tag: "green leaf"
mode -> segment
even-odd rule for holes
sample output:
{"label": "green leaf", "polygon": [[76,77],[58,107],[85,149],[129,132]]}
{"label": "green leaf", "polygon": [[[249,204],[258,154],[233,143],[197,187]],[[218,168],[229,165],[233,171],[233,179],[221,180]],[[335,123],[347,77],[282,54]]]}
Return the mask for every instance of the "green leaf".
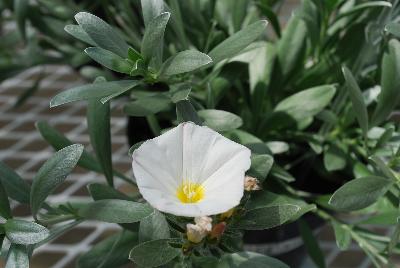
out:
{"label": "green leaf", "polygon": [[349,69],[345,66],[342,69],[343,74],[346,81],[346,84],[352,104],[354,111],[355,115],[362,130],[363,130],[364,136],[366,136],[368,131],[368,114],[366,104],[364,103],[364,99],[361,91],[353,75]]}
{"label": "green leaf", "polygon": [[[36,122],[36,127],[39,131],[43,138],[57,151],[62,149],[68,146],[74,144],[62,134],[43,121]],[[84,150],[80,159],[78,162],[78,165],[86,169],[97,172],[101,173],[103,172],[100,165],[97,160],[90,154],[85,150]],[[117,171],[114,171],[115,176],[125,180],[130,180],[126,176]],[[28,201],[29,204],[29,198]]]}
{"label": "green leaf", "polygon": [[64,28],[65,31],[77,39],[86,43],[93,46],[96,46],[96,44],[90,37],[83,29],[80,25],[66,25]]}
{"label": "green leaf", "polygon": [[234,34],[219,44],[209,52],[209,56],[212,58],[214,65],[221,61],[232,57],[236,55],[258,38],[261,34],[265,32],[266,27],[268,22],[263,20],[254,23],[239,31]]}
{"label": "green leaf", "polygon": [[94,245],[89,251],[80,256],[77,262],[77,268],[91,268],[95,267],[98,268],[119,267],[129,262],[128,258],[130,250],[137,244],[137,234],[127,231],[122,232],[111,236]]}
{"label": "green leaf", "polygon": [[388,254],[390,255],[396,247],[399,241],[400,237],[400,217],[397,218],[397,223],[393,232],[391,236],[391,239],[388,246]]}
{"label": "green leaf", "polygon": [[378,125],[387,119],[387,118],[393,110],[400,100],[400,91],[398,90],[400,87],[400,79],[397,74],[400,73],[400,41],[393,39],[389,41],[389,45],[388,52],[384,53],[381,66],[381,92],[378,97],[378,103],[372,117],[371,125],[375,126]]}
{"label": "green leaf", "polygon": [[331,197],[329,201],[330,205],[339,210],[347,211],[358,210],[366,207],[376,202],[378,198],[384,195],[388,189],[392,185],[391,181],[381,177],[369,176],[355,179],[348,182],[339,188]]}
{"label": "green leaf", "polygon": [[96,16],[86,12],[80,12],[75,15],[75,19],[78,23],[83,29],[98,46],[102,48],[112,52],[118,55],[123,58],[127,58],[129,46],[113,28],[104,21]]}
{"label": "green leaf", "polygon": [[212,62],[212,59],[206,54],[200,52],[196,50],[185,50],[178,53],[172,56],[164,62],[161,68],[160,76],[170,76],[190,72],[200,68]]}
{"label": "green leaf", "polygon": [[273,157],[269,155],[265,154],[261,155],[252,155],[251,158],[251,166],[249,171],[248,172],[249,175],[257,178],[261,183],[265,180],[273,165],[274,161]]}
{"label": "green leaf", "polygon": [[385,31],[386,31],[391,34],[398,38],[400,38],[400,23],[395,22],[392,22],[388,23],[385,27]]}
{"label": "green leaf", "polygon": [[125,200],[107,199],[93,202],[85,205],[79,209],[78,214],[82,217],[87,219],[96,220],[112,223],[130,223],[137,222],[148,216],[153,213],[153,209],[148,205],[140,203]]}
{"label": "green leaf", "polygon": [[175,88],[170,89],[170,93],[171,101],[174,103],[176,103],[182,100],[188,100],[190,92],[191,92],[191,86],[187,84],[182,84],[184,85],[180,85]]}
{"label": "green leaf", "polygon": [[177,118],[178,122],[185,122],[190,121],[198,125],[202,125],[204,123],[203,122],[192,105],[189,100],[183,100],[176,103],[176,108]]}
{"label": "green leaf", "polygon": [[14,13],[15,15],[18,28],[19,31],[21,35],[24,40],[26,39],[26,19],[28,14],[29,6],[29,0],[14,0]]}
{"label": "green leaf", "polygon": [[304,220],[299,220],[299,228],[301,236],[303,240],[308,253],[311,258],[316,265],[320,268],[324,268],[326,267],[325,260],[323,253],[316,239],[311,230],[307,224]]}
{"label": "green leaf", "polygon": [[265,207],[278,206],[284,204],[289,204],[294,205],[299,207],[299,209],[295,215],[289,220],[294,221],[296,220],[308,212],[315,210],[316,206],[313,204],[309,204],[300,198],[287,195],[282,193],[278,194],[264,190],[263,191],[259,191],[252,193],[251,198],[246,204],[245,207],[247,209],[256,209]]}
{"label": "green leaf", "polygon": [[335,221],[332,222],[332,228],[333,226],[337,246],[342,250],[347,250],[349,247],[351,243],[351,235],[350,231],[345,228],[344,228],[342,224]]}
{"label": "green leaf", "polygon": [[112,153],[111,146],[110,119],[110,102],[103,104],[97,99],[91,99],[88,101],[87,112],[87,121],[90,139],[90,141],[104,174],[109,185],[113,185]]}
{"label": "green leaf", "polygon": [[287,182],[291,182],[295,181],[295,178],[288,172],[283,168],[278,165],[273,165],[272,169],[271,170],[271,175],[279,179]]}
{"label": "green leaf", "polygon": [[272,228],[281,225],[285,223],[293,217],[300,209],[300,207],[295,205],[289,204],[282,204],[280,205],[268,206],[255,209],[251,209],[245,212],[245,213],[238,221],[233,224],[232,228],[236,229],[253,230],[262,230]]}
{"label": "green leaf", "polygon": [[154,210],[153,214],[141,220],[139,230],[139,243],[143,243],[147,241],[170,238],[170,234],[169,227],[168,223],[164,215],[156,210]]}
{"label": "green leaf", "polygon": [[[36,128],[38,129],[44,140],[45,140],[57,151],[62,149],[73,144],[69,139],[55,129],[50,126],[47,122],[43,121],[38,121],[36,124]],[[86,169],[97,172],[102,172],[101,166],[93,156],[89,154],[86,150],[84,150],[80,159],[78,165]]]}
{"label": "green leaf", "polygon": [[346,155],[341,149],[334,145],[330,145],[326,151],[324,153],[323,159],[324,165],[327,170],[328,171],[332,171],[344,169],[346,166]]}
{"label": "green leaf", "polygon": [[7,238],[13,243],[18,244],[28,245],[35,244],[39,242],[48,237],[49,231],[44,227],[40,225],[33,222],[24,221],[24,220],[9,219],[4,225],[5,230]]}
{"label": "green leaf", "polygon": [[29,204],[30,200],[30,185],[24,180],[15,172],[9,167],[0,161],[0,180],[8,196],[12,199],[24,204]]}
{"label": "green leaf", "polygon": [[334,86],[330,85],[323,85],[304,90],[299,92],[295,94],[290,96],[278,103],[275,108],[274,112],[279,113],[279,112],[284,113],[288,115],[296,121],[299,128],[304,127],[304,122],[311,118],[323,110],[330,102],[335,94],[336,90]]}
{"label": "green leaf", "polygon": [[141,0],[141,4],[144,22],[146,27],[148,27],[148,24],[155,18],[161,14],[164,10],[164,1],[162,0]]}
{"label": "green leaf", "polygon": [[176,257],[181,254],[181,249],[172,247],[169,243],[175,241],[171,239],[160,239],[158,240],[148,241],[144,243],[138,245],[132,249],[129,255],[129,259],[136,263],[137,265],[145,267],[157,267],[166,264]]}
{"label": "green leaf", "polygon": [[336,21],[337,20],[346,16],[352,15],[353,14],[364,10],[365,9],[377,7],[392,7],[392,5],[390,2],[386,1],[371,1],[367,2],[356,5],[353,7],[340,14],[336,17]]}
{"label": "green leaf", "polygon": [[142,40],[141,49],[141,53],[146,63],[157,69],[161,66],[162,60],[162,54],[164,34],[166,26],[170,17],[170,12],[164,12],[150,21],[145,29],[145,32]]}
{"label": "green leaf", "polygon": [[223,255],[216,268],[231,268],[235,267],[240,268],[250,267],[253,268],[289,268],[289,266],[277,259],[264,255],[258,253],[250,252],[239,252],[235,253],[227,254]]}
{"label": "green leaf", "polygon": [[[120,81],[104,82],[100,83],[90,84],[75,87],[64,91],[60,93],[53,98],[50,103],[50,107],[53,107],[72,102],[77,101],[91,99],[97,99],[106,97],[115,97],[120,95],[124,93],[134,87],[139,85],[140,81],[132,80],[122,80]],[[101,100],[103,103],[109,100],[109,98],[106,98]]]}
{"label": "green leaf", "polygon": [[135,48],[129,47],[128,52],[128,59],[132,61],[133,62],[137,62],[138,60],[142,60],[142,57],[139,52],[134,49]]}
{"label": "green leaf", "polygon": [[289,144],[285,142],[279,141],[268,141],[270,142],[266,142],[266,144],[270,150],[272,154],[281,154],[287,152],[289,149]]}
{"label": "green leaf", "polygon": [[376,156],[371,156],[370,158],[374,163],[386,177],[386,178],[391,180],[394,182],[398,182],[399,180],[395,174],[383,161],[380,157]]}
{"label": "green leaf", "polygon": [[[8,219],[12,217],[8,196],[0,180],[0,216],[6,219]],[[0,248],[1,250],[1,246],[0,244]]]}
{"label": "green leaf", "polygon": [[22,245],[14,244],[12,244],[10,248],[7,256],[5,268],[20,268],[24,267],[28,268],[29,266],[29,258],[26,246]]}
{"label": "green leaf", "polygon": [[229,131],[241,127],[243,123],[242,119],[238,116],[232,113],[226,111],[220,110],[208,109],[204,109],[206,110],[202,110],[198,111],[198,116],[203,119],[204,119],[204,125],[205,125],[217,131],[223,132],[224,131]]}
{"label": "green leaf", "polygon": [[291,18],[288,23],[283,33],[281,38],[278,43],[278,59],[280,70],[284,80],[290,77],[294,71],[298,69],[303,63],[304,56],[306,48],[307,34],[307,28],[306,24],[303,19],[300,18],[300,16],[295,14]]}
{"label": "green leaf", "polygon": [[110,199],[116,199],[132,201],[132,198],[117,190],[107,185],[105,185],[97,183],[92,183],[87,186],[87,187],[90,194],[95,201],[99,200]]}
{"label": "green leaf", "polygon": [[114,53],[104,49],[97,47],[90,47],[85,49],[85,53],[95,61],[100,64],[111,70],[122,73],[129,74],[134,66],[131,64],[126,60]]}
{"label": "green leaf", "polygon": [[152,115],[170,108],[171,103],[171,99],[166,96],[161,94],[156,95],[147,97],[140,98],[132,102],[125,104],[123,110],[125,114],[132,116],[138,116],[136,117]]}
{"label": "green leaf", "polygon": [[49,159],[44,163],[37,173],[33,181],[31,189],[30,201],[32,213],[35,217],[48,195],[49,195],[64,181],[69,174],[74,168],[82,154],[83,150],[83,145],[78,144],[74,144],[67,147],[57,152]]}

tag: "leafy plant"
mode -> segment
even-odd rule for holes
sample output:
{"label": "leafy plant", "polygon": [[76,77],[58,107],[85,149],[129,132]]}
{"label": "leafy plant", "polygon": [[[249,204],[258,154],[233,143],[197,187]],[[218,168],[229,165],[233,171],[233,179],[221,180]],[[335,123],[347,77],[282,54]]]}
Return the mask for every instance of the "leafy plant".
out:
{"label": "leafy plant", "polygon": [[[399,133],[395,111],[399,102],[399,69],[400,64],[399,25],[400,1],[303,1],[283,29],[277,21],[280,1],[196,1],[156,0],[101,2],[93,4],[55,1],[60,6],[65,7],[63,14],[41,0],[34,4],[18,1],[3,1],[0,7],[12,10],[28,50],[39,43],[26,27],[28,19],[33,28],[43,33],[42,42],[62,53],[60,61],[49,58],[32,59],[29,64],[3,64],[13,73],[42,62],[66,62],[76,67],[90,63],[103,68],[88,75],[91,83],[62,91],[49,102],[52,107],[76,101],[86,101],[88,105],[87,118],[93,155],[76,145],[44,122],[38,122],[37,127],[43,137],[58,151],[39,170],[31,187],[13,171],[0,162],[0,215],[4,219],[0,226],[0,238],[6,237],[11,242],[6,265],[13,267],[27,263],[33,249],[63,233],[82,221],[90,219],[120,224],[123,229],[120,233],[101,242],[79,258],[78,267],[117,266],[132,261],[141,266],[152,267],[177,264],[196,267],[288,267],[279,260],[252,252],[242,252],[242,235],[249,230],[263,230],[299,221],[299,231],[310,256],[318,267],[326,266],[321,250],[303,214],[315,214],[333,227],[339,248],[345,250],[354,240],[377,267],[389,265],[391,255],[400,253],[399,236],[400,231],[399,214],[400,178],[398,173],[400,152]],[[257,179],[262,190],[246,192],[239,205],[232,210],[212,217],[212,229],[204,234],[193,226],[193,219],[159,211],[146,204],[138,192],[126,195],[113,188],[115,178],[135,185],[135,178],[121,174],[112,167],[109,102],[123,96],[123,112],[136,123],[143,116],[152,138],[186,121],[206,126],[251,150],[251,167],[246,174]],[[76,164],[104,175],[106,184],[90,184],[87,188],[95,201],[85,204],[49,204],[45,199],[65,178]],[[36,223],[23,222],[12,218],[8,198],[30,204]],[[368,227],[371,222],[394,226],[392,237],[374,234]],[[66,30],[63,34],[52,29],[50,18]],[[145,141],[134,140],[130,155]],[[275,33],[267,33],[267,18]],[[0,48],[20,42],[20,38]],[[339,216],[352,214],[352,220]],[[73,14],[77,24],[71,22]],[[43,45],[39,51],[47,52]],[[11,54],[11,59],[20,58]]]}

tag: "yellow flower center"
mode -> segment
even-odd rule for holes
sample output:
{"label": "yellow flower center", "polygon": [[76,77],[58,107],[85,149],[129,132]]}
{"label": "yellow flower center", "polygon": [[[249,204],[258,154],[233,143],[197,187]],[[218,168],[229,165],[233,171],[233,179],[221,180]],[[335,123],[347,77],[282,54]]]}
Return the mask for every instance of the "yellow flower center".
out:
{"label": "yellow flower center", "polygon": [[183,203],[194,203],[198,202],[204,198],[204,189],[202,185],[197,183],[194,183],[190,181],[184,181],[178,188],[176,192],[176,195],[179,200]]}

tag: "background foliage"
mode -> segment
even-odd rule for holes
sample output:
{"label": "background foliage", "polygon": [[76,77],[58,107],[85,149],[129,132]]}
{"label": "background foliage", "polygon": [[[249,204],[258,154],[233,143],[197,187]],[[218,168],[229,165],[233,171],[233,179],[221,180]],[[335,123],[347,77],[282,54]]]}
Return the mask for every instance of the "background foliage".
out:
{"label": "background foliage", "polygon": [[[287,267],[283,263],[268,256],[242,251],[242,234],[247,230],[263,230],[298,220],[306,213],[318,215],[334,228],[338,247],[344,250],[355,240],[377,267],[389,264],[392,255],[400,252],[398,241],[400,234],[399,206],[400,180],[398,173],[400,149],[396,109],[400,98],[400,33],[398,1],[380,1],[304,0],[283,30],[278,22],[277,15],[282,1],[177,0],[107,1],[50,1],[2,0],[0,6],[2,12],[1,25],[15,19],[19,31],[5,31],[0,46],[0,79],[11,77],[29,67],[45,63],[66,63],[79,70],[88,80],[88,84],[63,91],[49,102],[52,107],[76,101],[87,101],[87,118],[94,155],[71,141],[44,122],[37,122],[37,130],[57,151],[38,171],[32,186],[9,168],[0,162],[0,242],[6,238],[11,244],[8,250],[7,267],[26,267],[34,249],[88,219],[121,224],[121,232],[97,244],[80,258],[78,267],[115,267],[131,260],[141,266],[233,267],[243,265],[254,267]],[[143,140],[156,136],[183,120],[209,126],[227,137],[248,147],[252,152],[252,164],[249,174],[259,178],[264,190],[246,195],[240,207],[227,222],[227,229],[219,240],[208,239],[197,245],[190,244],[185,237],[185,224],[192,221],[153,211],[135,192],[128,196],[113,188],[113,179],[121,179],[134,185],[134,178],[125,176],[112,167],[110,124],[110,101],[118,97],[124,100],[123,111],[134,119],[131,153]],[[104,174],[106,184],[91,184],[87,186],[94,201],[86,204],[49,204],[46,199],[68,175],[76,165]],[[299,229],[310,256],[318,267],[326,267],[321,251],[306,221],[300,220]],[[9,199],[30,205],[34,221],[30,222],[14,219],[10,213]],[[393,236],[387,237],[375,234],[365,227],[371,223],[394,226]],[[16,107],[39,88],[34,85],[17,100]]]}

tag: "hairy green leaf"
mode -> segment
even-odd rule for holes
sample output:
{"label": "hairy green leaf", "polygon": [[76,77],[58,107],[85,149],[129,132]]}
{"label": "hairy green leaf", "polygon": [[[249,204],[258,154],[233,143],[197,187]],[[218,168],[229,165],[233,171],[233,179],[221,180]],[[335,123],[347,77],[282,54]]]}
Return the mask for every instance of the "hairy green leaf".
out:
{"label": "hairy green leaf", "polygon": [[145,267],[157,267],[166,264],[176,257],[181,253],[181,249],[172,247],[169,243],[175,241],[171,239],[160,239],[158,240],[154,240],[143,243],[138,245],[132,249],[129,255],[129,259],[130,259],[138,265]]}
{"label": "hairy green leaf", "polygon": [[4,225],[5,230],[7,238],[13,243],[18,244],[28,245],[35,244],[39,242],[48,237],[49,231],[44,227],[40,225],[33,222],[25,221],[23,220],[9,219]]}
{"label": "hairy green leaf", "polygon": [[73,144],[55,153],[51,158],[47,160],[39,170],[36,175],[33,181],[31,189],[30,202],[33,215],[36,216],[43,203],[47,197],[49,195],[62,183],[73,169],[77,163],[83,151],[83,145],[77,144]]}

